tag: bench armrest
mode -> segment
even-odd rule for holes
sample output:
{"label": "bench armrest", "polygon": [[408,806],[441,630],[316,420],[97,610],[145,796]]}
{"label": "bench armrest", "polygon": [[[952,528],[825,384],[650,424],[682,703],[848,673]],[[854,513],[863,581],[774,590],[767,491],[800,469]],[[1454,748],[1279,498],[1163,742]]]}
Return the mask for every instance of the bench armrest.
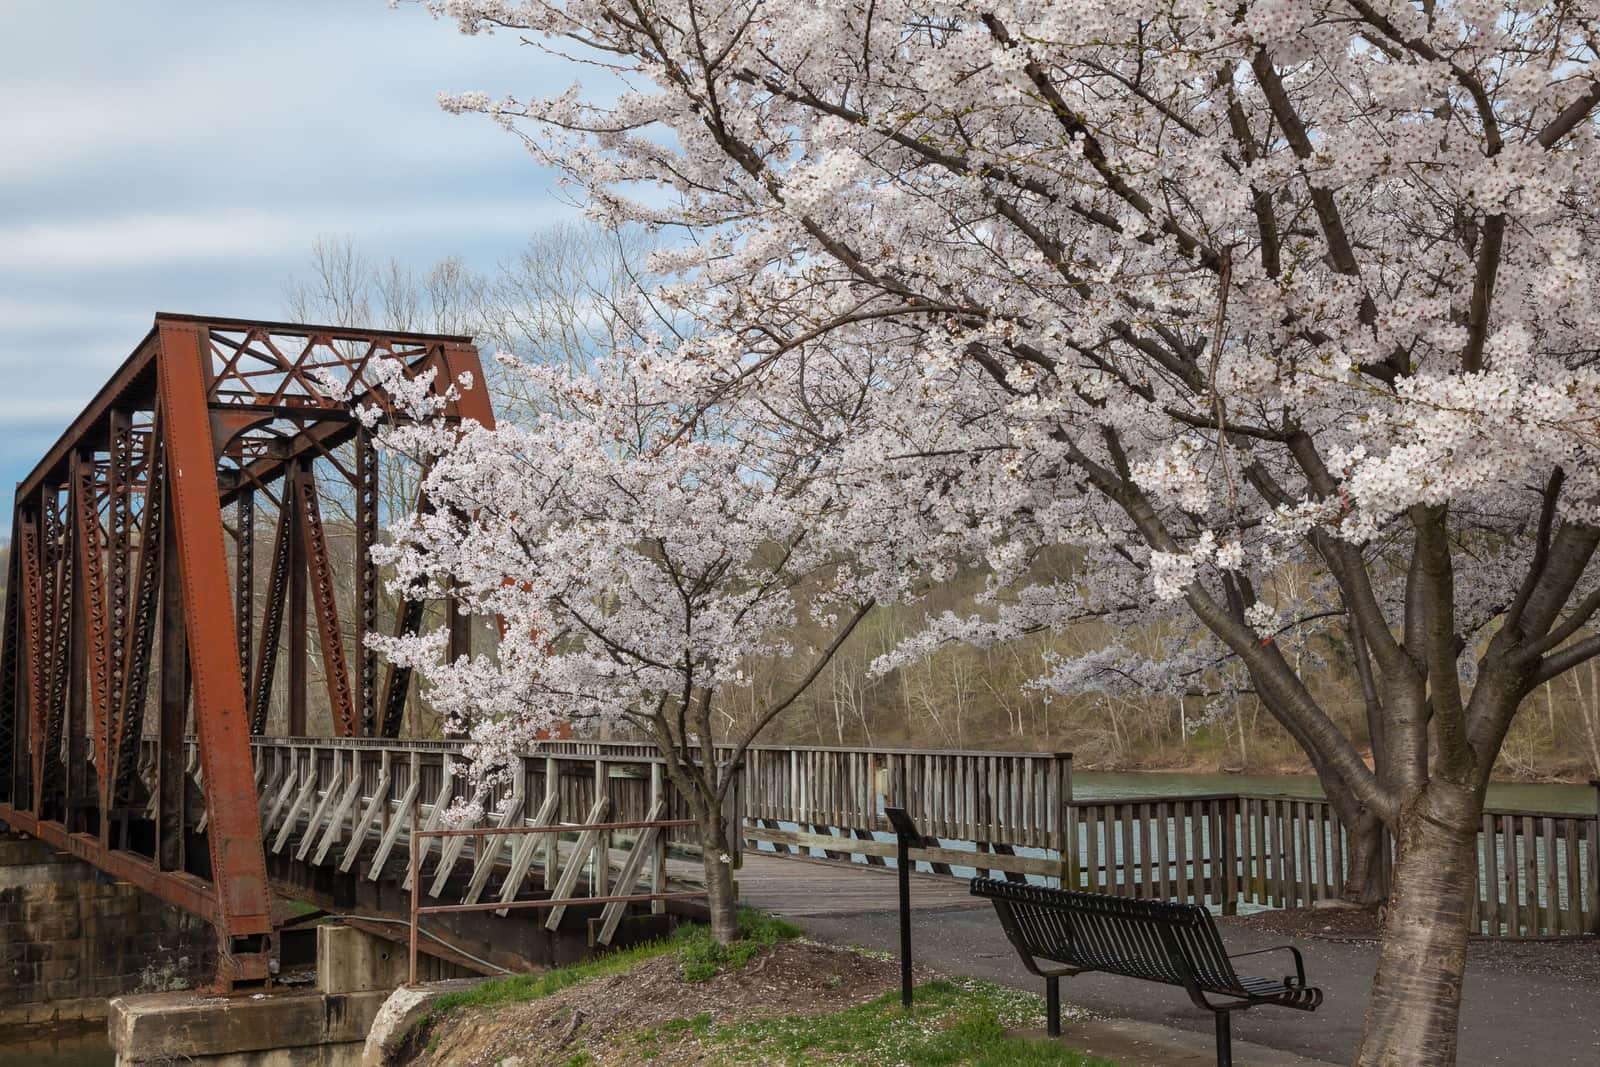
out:
{"label": "bench armrest", "polygon": [[1292,978],[1286,978],[1286,984],[1304,988],[1307,983],[1303,957],[1299,949],[1291,945],[1283,945],[1229,955],[1230,960],[1270,953],[1287,951],[1292,954],[1295,963],[1296,973]]}

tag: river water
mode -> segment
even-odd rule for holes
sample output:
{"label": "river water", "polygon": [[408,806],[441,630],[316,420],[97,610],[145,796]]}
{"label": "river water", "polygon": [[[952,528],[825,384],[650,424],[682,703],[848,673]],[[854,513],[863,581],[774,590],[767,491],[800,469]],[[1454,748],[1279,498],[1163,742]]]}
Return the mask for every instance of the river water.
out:
{"label": "river water", "polygon": [[0,1030],[0,1067],[113,1067],[115,1057],[109,1046],[106,1028],[103,1024],[90,1029],[62,1031],[43,1036],[36,1031],[20,1032]]}

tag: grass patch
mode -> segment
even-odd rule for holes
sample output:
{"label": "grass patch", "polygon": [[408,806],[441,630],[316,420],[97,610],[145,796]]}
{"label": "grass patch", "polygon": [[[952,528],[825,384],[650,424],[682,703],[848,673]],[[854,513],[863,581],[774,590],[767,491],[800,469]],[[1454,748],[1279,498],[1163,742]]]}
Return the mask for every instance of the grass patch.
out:
{"label": "grass patch", "polygon": [[701,927],[702,936],[691,939],[683,946],[681,972],[685,981],[698,982],[710,979],[724,966],[742,969],[760,952],[780,941],[797,939],[803,932],[794,924],[767,914],[743,908],[739,914],[739,940],[726,947],[717,942]]}
{"label": "grass patch", "polygon": [[918,986],[912,1012],[902,1009],[897,991],[844,1011],[823,1015],[781,1017],[717,1026],[707,1017],[674,1021],[638,1034],[640,1044],[652,1050],[693,1037],[711,1047],[709,1063],[807,1065],[820,1062],[847,1063],[893,1063],[916,1067],[1116,1067],[1109,1061],[1087,1057],[1055,1041],[1008,1036],[1007,1030],[1039,1026],[1042,1001],[1036,996],[978,980],[937,980]]}
{"label": "grass patch", "polygon": [[[604,1048],[628,1047],[633,1060],[643,1063],[690,1054],[706,1064],[799,1067],[820,1064],[892,1063],[909,1067],[1116,1067],[1109,1061],[1088,1057],[1059,1042],[1010,1036],[1008,1031],[1043,1027],[1043,1000],[1036,995],[973,979],[928,981],[917,988],[913,1010],[903,1010],[896,990],[857,1006],[828,1014],[788,1016],[718,1024],[708,1012],[600,1040]],[[411,1042],[437,1041],[441,1018],[460,1009],[482,1009],[539,999],[584,981],[624,973],[651,959],[676,956],[685,981],[705,981],[723,968],[742,968],[766,947],[801,935],[793,924],[746,909],[739,916],[740,940],[731,946],[717,945],[705,926],[683,926],[664,939],[613,952],[599,958],[537,974],[490,980],[473,989],[441,996],[410,1036]],[[570,1059],[554,1061],[554,1067],[586,1067],[594,1062],[590,1052],[573,1052]]]}
{"label": "grass patch", "polygon": [[740,940],[729,946],[718,945],[705,925],[682,925],[668,937],[622,949],[589,960],[537,973],[492,979],[469,989],[442,994],[430,1007],[423,1022],[430,1023],[454,1011],[498,1006],[540,999],[587,980],[626,972],[648,960],[672,953],[682,956],[685,980],[704,981],[725,965],[743,968],[761,950],[783,940],[798,938],[802,932],[796,925],[751,909],[741,909],[738,915]]}
{"label": "grass patch", "polygon": [[698,1015],[691,1019],[681,1019],[671,1020],[661,1025],[658,1029],[661,1034],[678,1034],[691,1033],[702,1036],[709,1034],[712,1024],[712,1017],[708,1011]]}

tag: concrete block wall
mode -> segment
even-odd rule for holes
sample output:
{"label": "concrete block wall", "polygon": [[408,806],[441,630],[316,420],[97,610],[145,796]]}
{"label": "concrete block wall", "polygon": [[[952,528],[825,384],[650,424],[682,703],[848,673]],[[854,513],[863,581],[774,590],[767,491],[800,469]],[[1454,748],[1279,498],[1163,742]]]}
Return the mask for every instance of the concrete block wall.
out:
{"label": "concrete block wall", "polygon": [[80,860],[59,853],[26,836],[0,833],[0,1026],[46,1024],[105,1019],[110,997],[188,988],[208,982],[215,972],[215,932],[209,925],[126,884],[118,884]]}

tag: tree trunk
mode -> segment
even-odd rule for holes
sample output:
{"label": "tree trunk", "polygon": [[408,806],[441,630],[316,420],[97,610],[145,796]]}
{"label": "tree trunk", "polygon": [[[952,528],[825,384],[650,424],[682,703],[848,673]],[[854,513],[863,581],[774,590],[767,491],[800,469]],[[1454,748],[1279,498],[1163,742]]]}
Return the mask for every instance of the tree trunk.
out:
{"label": "tree trunk", "polygon": [[1318,774],[1325,792],[1344,833],[1349,862],[1340,899],[1351,904],[1376,905],[1387,899],[1389,888],[1385,879],[1386,857],[1384,853],[1386,846],[1381,819],[1358,801],[1353,794],[1335,774]]}
{"label": "tree trunk", "polygon": [[730,944],[738,939],[737,907],[732,876],[731,851],[728,846],[727,830],[720,805],[710,804],[700,816],[704,871],[713,936],[721,944]]}
{"label": "tree trunk", "polygon": [[1465,963],[1470,894],[1476,870],[1473,858],[1477,820],[1482,808],[1481,793],[1437,779],[1402,814],[1397,830],[1397,856],[1380,959],[1368,1005],[1363,1039],[1355,1067],[1452,1067],[1456,1063],[1458,1018]]}
{"label": "tree trunk", "polygon": [[1342,888],[1341,899],[1349,903],[1364,905],[1375,905],[1383,902],[1388,895],[1385,877],[1385,844],[1382,821],[1364,807],[1347,818],[1340,812],[1340,820],[1344,831],[1349,860],[1349,868]]}

